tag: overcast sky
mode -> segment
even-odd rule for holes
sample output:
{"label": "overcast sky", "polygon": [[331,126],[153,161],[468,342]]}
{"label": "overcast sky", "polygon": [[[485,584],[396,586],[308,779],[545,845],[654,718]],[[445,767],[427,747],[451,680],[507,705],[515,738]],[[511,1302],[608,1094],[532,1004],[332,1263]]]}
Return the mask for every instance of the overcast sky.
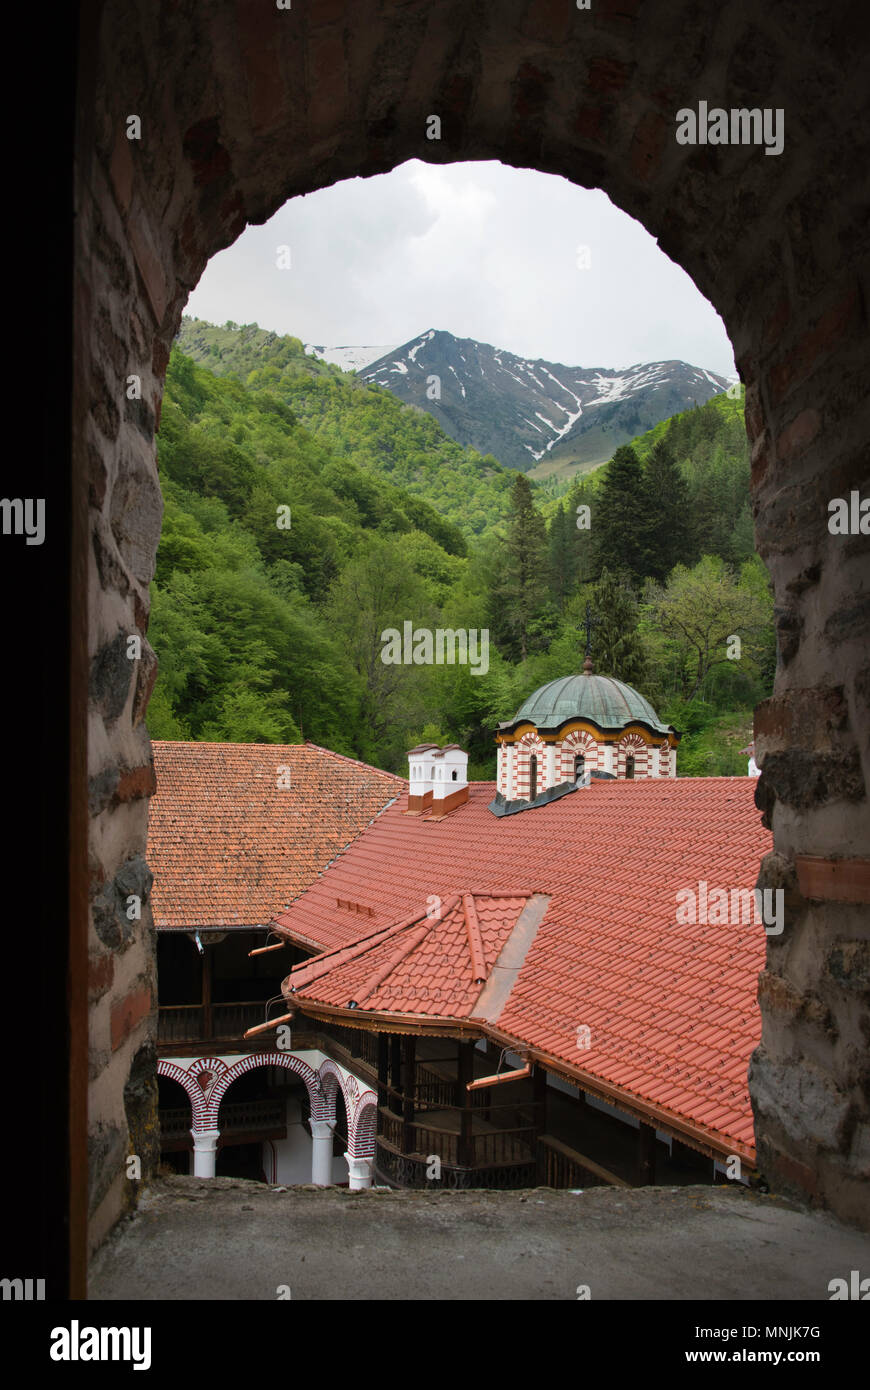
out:
{"label": "overcast sky", "polygon": [[[385,175],[348,181],[289,202],[263,227],[248,227],[235,244],[212,259],[184,312],[217,323],[251,323],[319,345],[400,345],[432,327],[524,355],[577,366],[624,367],[643,361],[679,359],[731,376],[736,375],[732,350],[722,321],[685,272],[667,258],[642,226],[615,207],[602,191],[581,189],[561,178],[490,162],[430,166],[415,159]],[[289,246],[290,269],[278,269],[278,247]]]}

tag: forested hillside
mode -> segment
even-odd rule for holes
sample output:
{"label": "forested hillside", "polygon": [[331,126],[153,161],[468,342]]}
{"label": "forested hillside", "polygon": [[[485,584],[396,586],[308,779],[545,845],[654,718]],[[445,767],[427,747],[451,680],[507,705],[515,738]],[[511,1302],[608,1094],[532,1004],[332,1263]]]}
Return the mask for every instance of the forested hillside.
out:
{"label": "forested hillside", "polygon": [[384,388],[363,384],[355,375],[306,355],[300,339],[268,333],[255,325],[214,327],[200,320],[184,318],[177,341],[179,349],[218,376],[231,376],[253,393],[268,390],[279,396],[292,410],[297,421],[334,454],[431,502],[445,517],[457,523],[468,535],[481,534],[496,524],[510,487],[511,475],[491,454],[482,455],[451,440],[429,413],[412,404],[405,404]]}
{"label": "forested hillside", "polygon": [[[172,350],[157,451],[166,505],[148,636],[161,664],[147,720],[152,737],[289,743],[304,737],[395,771],[406,771],[405,751],[421,738],[458,742],[469,750],[472,776],[494,776],[493,731],[539,683],[581,668],[585,603],[592,604],[595,669],[636,684],[665,718],[686,732],[678,761],[681,774],[746,771],[738,751],[751,737],[751,708],[769,690],[775,658],[767,574],[753,554],[742,403],[720,398],[672,420],[616,452],[610,463],[562,497],[549,500],[524,477],[447,440],[434,420],[330,367],[306,358],[298,341],[247,328],[209,329],[188,320],[182,340],[219,374]],[[408,622],[416,627],[489,630],[488,669],[475,675],[469,666],[383,664],[381,632]]]}

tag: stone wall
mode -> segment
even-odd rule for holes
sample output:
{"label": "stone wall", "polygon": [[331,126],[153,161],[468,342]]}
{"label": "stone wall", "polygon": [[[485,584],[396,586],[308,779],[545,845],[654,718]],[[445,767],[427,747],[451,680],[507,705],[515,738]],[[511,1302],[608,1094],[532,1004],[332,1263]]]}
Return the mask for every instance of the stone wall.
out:
{"label": "stone wall", "polygon": [[[76,395],[73,446],[88,459],[90,532],[88,552],[91,1041],[91,1238],[96,1243],[136,1194],[123,1162],[130,1151],[153,1147],[153,1097],[147,1079],[154,1026],[154,969],[146,861],[147,800],[155,784],[144,717],[156,665],[145,635],[161,505],[154,441],[170,344],[185,301],[210,257],[294,196],[352,176],[380,173],[408,160],[502,159],[598,187],[645,225],[721,312],[746,386],[757,539],[774,581],[780,654],[774,698],[759,711],[756,738],[763,774],[757,791],[776,840],[761,881],[788,885],[789,919],[782,938],[772,939],[760,993],[764,1032],[751,1072],[760,1154],[768,1176],[857,1219],[859,1174],[867,1168],[867,907],[834,900],[824,874],[802,881],[801,856],[856,860],[868,853],[867,539],[829,535],[827,501],[868,487],[866,190],[870,122],[856,118],[866,90],[867,43],[859,7],[830,7],[825,0],[701,7],[693,0],[595,0],[586,12],[563,0],[318,0],[283,10],[264,2],[156,6],[148,0],[109,0],[82,7],[76,182]],[[703,99],[714,104],[784,109],[785,151],[770,157],[758,146],[678,146],[674,113]],[[426,139],[429,115],[441,118],[441,140]],[[859,869],[852,868],[852,896],[868,893]],[[128,139],[128,117],[141,120],[141,139]],[[131,896],[142,901],[141,919],[126,915]],[[128,398],[130,376],[141,379],[141,398]],[[128,638],[139,635],[142,655],[128,657]]]}

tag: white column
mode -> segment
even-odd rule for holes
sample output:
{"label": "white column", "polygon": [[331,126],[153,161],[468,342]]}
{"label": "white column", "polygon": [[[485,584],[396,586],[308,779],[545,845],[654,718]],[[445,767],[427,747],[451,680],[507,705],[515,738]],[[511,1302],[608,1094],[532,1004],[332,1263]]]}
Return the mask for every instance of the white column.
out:
{"label": "white column", "polygon": [[649,751],[651,774],[654,777],[660,777],[660,747],[655,745],[649,745]]}
{"label": "white column", "polygon": [[676,773],[677,753],[676,748],[672,747],[669,753],[669,775],[672,777],[676,777]]}
{"label": "white column", "polygon": [[311,1180],[313,1184],[327,1186],[332,1184],[333,1132],[336,1121],[324,1120],[311,1120],[312,1140],[312,1173]]}
{"label": "white column", "polygon": [[513,744],[506,744],[506,782],[504,792],[505,799],[510,801],[513,797],[513,786],[514,758],[515,748]]}
{"label": "white column", "polygon": [[551,788],[556,784],[556,744],[547,744],[545,749],[546,757],[546,771],[545,790]]}
{"label": "white column", "polygon": [[211,1178],[215,1177],[217,1144],[219,1139],[220,1131],[215,1129],[206,1131],[191,1131],[194,1146],[193,1161],[193,1174],[198,1177]]}
{"label": "white column", "polygon": [[601,770],[607,773],[614,773],[614,747],[612,743],[605,743],[601,745],[603,756],[603,765]]}
{"label": "white column", "polygon": [[353,1158],[350,1153],[346,1151],[345,1156],[348,1165],[349,1175],[349,1189],[354,1190],[362,1190],[372,1187],[373,1167],[373,1158]]}

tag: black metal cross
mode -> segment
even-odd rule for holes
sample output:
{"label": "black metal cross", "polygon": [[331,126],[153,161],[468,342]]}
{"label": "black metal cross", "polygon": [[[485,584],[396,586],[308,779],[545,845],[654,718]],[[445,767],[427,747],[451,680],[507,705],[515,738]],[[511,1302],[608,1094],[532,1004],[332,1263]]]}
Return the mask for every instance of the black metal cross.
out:
{"label": "black metal cross", "polygon": [[592,616],[591,604],[587,601],[586,606],[586,613],[585,620],[579,625],[578,630],[579,631],[585,628],[586,636],[585,657],[591,657],[591,648],[592,630],[600,625],[601,620]]}

